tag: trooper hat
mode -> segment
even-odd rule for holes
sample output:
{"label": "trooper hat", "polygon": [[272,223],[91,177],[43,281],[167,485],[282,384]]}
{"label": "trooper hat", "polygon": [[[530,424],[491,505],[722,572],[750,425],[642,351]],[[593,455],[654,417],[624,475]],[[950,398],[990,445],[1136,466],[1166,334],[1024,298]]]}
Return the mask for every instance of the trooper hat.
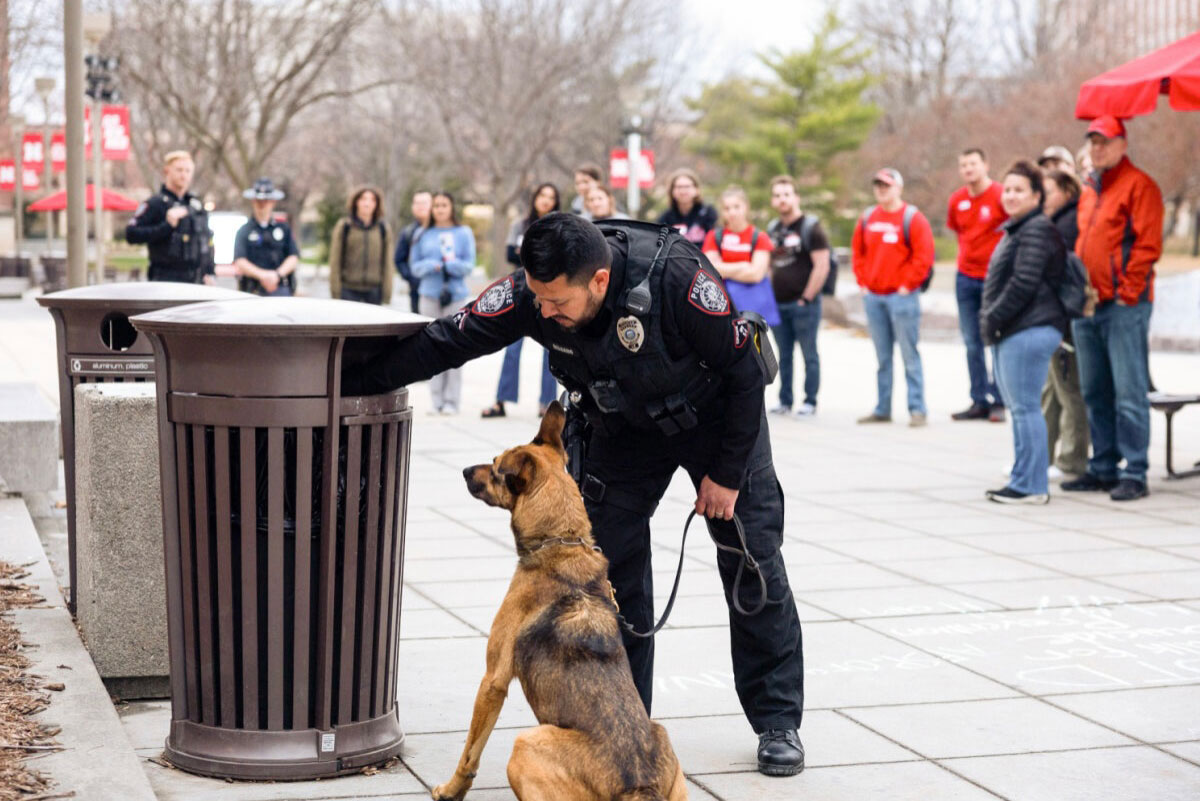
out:
{"label": "trooper hat", "polygon": [[1064,162],[1073,170],[1075,166],[1075,161],[1074,156],[1069,149],[1061,145],[1053,145],[1046,148],[1042,153],[1038,160],[1039,166],[1043,166],[1047,161],[1056,160]]}
{"label": "trooper hat", "polygon": [[889,167],[878,170],[873,176],[872,183],[879,182],[891,186],[903,187],[904,183],[903,179],[899,171]]}
{"label": "trooper hat", "polygon": [[243,197],[247,199],[256,200],[280,200],[285,197],[285,193],[275,187],[271,179],[265,177],[256,180],[253,186],[243,192]]}

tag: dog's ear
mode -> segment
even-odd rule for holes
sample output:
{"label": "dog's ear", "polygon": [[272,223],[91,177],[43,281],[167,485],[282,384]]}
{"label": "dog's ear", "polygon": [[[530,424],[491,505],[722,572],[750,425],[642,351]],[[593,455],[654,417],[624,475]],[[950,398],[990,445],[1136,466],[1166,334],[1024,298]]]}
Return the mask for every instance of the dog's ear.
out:
{"label": "dog's ear", "polygon": [[522,494],[532,482],[536,465],[530,454],[518,448],[505,453],[497,466],[497,473],[504,478],[507,489],[514,496]]}
{"label": "dog's ear", "polygon": [[539,431],[532,444],[539,445],[549,445],[565,455],[565,450],[562,437],[565,421],[565,413],[560,403],[556,399],[549,406],[543,417]]}

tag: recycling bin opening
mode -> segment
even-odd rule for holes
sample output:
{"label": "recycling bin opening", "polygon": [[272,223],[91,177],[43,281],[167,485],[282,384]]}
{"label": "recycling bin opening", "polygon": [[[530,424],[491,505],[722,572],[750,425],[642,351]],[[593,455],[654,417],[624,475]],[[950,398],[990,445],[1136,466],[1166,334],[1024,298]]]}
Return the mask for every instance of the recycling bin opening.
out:
{"label": "recycling bin opening", "polygon": [[106,315],[101,322],[100,339],[109,350],[122,352],[130,349],[137,340],[138,334],[130,323],[127,315],[120,312],[113,312]]}
{"label": "recycling bin opening", "polygon": [[411,414],[406,388],[372,396],[341,396],[341,368],[423,328],[428,318],[353,302],[266,297],[251,304],[215,301],[133,317],[133,325],[150,339],[156,354],[171,671],[172,721],[165,754],[177,766],[197,773],[243,779],[303,779],[347,773],[395,756],[404,740],[397,709],[397,662]]}

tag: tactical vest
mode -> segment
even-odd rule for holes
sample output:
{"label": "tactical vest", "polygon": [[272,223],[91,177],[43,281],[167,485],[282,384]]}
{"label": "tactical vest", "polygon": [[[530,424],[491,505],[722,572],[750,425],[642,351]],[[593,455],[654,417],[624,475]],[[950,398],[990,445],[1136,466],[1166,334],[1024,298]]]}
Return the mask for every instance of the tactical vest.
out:
{"label": "tactical vest", "polygon": [[[700,265],[697,248],[672,229],[668,229],[660,257],[656,261],[657,239],[665,229],[661,226],[624,221],[614,225],[599,224],[617,259],[625,259],[624,286],[610,288],[606,305],[613,317],[604,335],[594,338],[571,333],[539,316],[542,340],[549,351],[550,371],[569,391],[582,395],[581,406],[590,423],[605,435],[612,435],[626,427],[672,435],[717,418],[722,377],[708,368],[693,350],[676,360],[668,351],[663,336],[663,277],[667,269],[683,269],[682,263]],[[647,313],[638,316],[627,308],[630,293],[648,274],[651,303]]]}
{"label": "tactical vest", "polygon": [[[181,219],[172,231],[167,251],[168,258],[173,270],[177,266],[192,275],[192,281],[199,281],[202,269],[212,260],[211,247],[212,234],[209,227],[208,214],[199,198],[192,197],[187,202],[189,213]],[[169,209],[173,204],[171,199],[164,195]]]}

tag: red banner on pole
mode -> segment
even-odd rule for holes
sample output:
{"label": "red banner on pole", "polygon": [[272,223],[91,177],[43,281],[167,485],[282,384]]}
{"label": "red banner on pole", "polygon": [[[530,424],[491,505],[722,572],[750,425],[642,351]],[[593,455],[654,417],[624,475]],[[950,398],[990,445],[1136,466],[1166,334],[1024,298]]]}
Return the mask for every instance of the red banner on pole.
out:
{"label": "red banner on pole", "polygon": [[[106,160],[129,160],[131,153],[129,107],[122,105],[105,105],[101,110],[102,157]],[[91,160],[91,141],[92,137],[91,106],[85,106],[85,157]]]}
{"label": "red banner on pole", "polygon": [[66,169],[66,148],[65,131],[57,131],[52,134],[50,146],[50,154],[52,169],[55,173],[63,173]]}
{"label": "red banner on pole", "polygon": [[[610,188],[619,189],[626,188],[628,184],[629,168],[627,149],[620,148],[610,151]],[[648,189],[653,187],[655,179],[655,171],[654,164],[655,156],[653,150],[642,149],[638,172],[638,183],[641,188]]]}
{"label": "red banner on pole", "polygon": [[[11,159],[0,160],[0,191],[14,191],[16,170],[15,161]],[[24,179],[23,184],[24,191],[37,191],[40,185],[38,173],[23,164]]]}
{"label": "red banner on pole", "polygon": [[41,173],[44,167],[45,156],[43,134],[34,132],[25,132],[22,139],[22,157],[23,165],[37,173]]}

